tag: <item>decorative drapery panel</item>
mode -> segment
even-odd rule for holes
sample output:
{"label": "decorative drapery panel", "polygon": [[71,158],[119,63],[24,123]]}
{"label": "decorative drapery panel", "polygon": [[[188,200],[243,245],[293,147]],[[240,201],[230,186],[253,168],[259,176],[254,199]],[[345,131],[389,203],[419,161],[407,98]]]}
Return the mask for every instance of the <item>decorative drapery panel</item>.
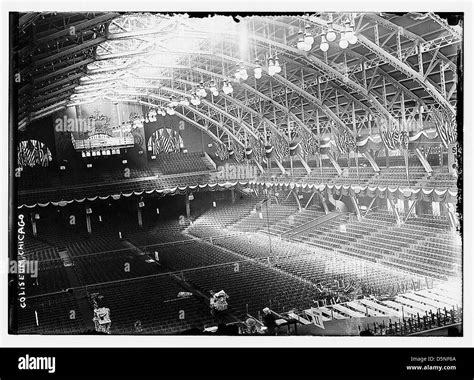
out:
{"label": "decorative drapery panel", "polygon": [[219,159],[223,161],[228,159],[229,157],[229,151],[227,147],[222,143],[216,146],[216,155]]}
{"label": "decorative drapery panel", "polygon": [[271,136],[271,141],[274,148],[273,154],[276,159],[280,161],[289,156],[289,145],[287,140],[283,137],[279,135],[275,134]]}
{"label": "decorative drapery panel", "polygon": [[439,136],[444,146],[447,148],[449,144],[457,142],[457,129],[456,116],[443,108],[441,109],[432,108],[432,114],[434,121],[435,126]]}
{"label": "decorative drapery panel", "polygon": [[17,152],[18,166],[23,167],[30,166],[28,167],[40,166],[44,167],[48,166],[50,161],[52,161],[52,155],[48,147],[43,143],[37,140],[28,140],[26,141],[21,141],[17,148]]}
{"label": "decorative drapery panel", "polygon": [[241,145],[234,143],[232,143],[232,147],[233,155],[234,158],[237,163],[242,163],[245,157],[245,153],[244,149]]}
{"label": "decorative drapery panel", "polygon": [[183,145],[183,141],[181,137],[177,131],[167,128],[162,128],[155,131],[150,137],[148,141],[148,145],[147,150],[153,154],[168,153],[179,152]]}
{"label": "decorative drapery panel", "polygon": [[[300,192],[325,192],[338,196],[363,196],[372,198],[376,197],[384,199],[386,198],[406,200],[421,200],[431,202],[444,202],[457,204],[459,192],[445,189],[441,190],[430,188],[419,188],[415,189],[400,187],[378,186],[339,185],[317,184],[303,184],[291,182],[267,182],[258,180],[256,181],[246,181],[242,182],[238,181],[224,181],[220,183],[191,185],[174,187],[162,189],[153,188],[145,190],[129,192],[119,192],[114,194],[72,198],[68,200],[62,199],[58,201],[34,202],[21,202],[20,209],[24,208],[45,207],[50,205],[57,206],[65,206],[71,203],[76,202],[81,203],[85,201],[106,200],[110,199],[117,200],[122,197],[139,196],[146,194],[157,194],[163,196],[167,195],[186,194],[191,192],[204,191],[215,191],[231,189],[243,189],[248,188],[259,191],[270,188],[283,191],[296,189]],[[67,192],[63,191],[60,196],[64,198],[67,196]]]}
{"label": "decorative drapery panel", "polygon": [[334,135],[334,139],[336,146],[341,154],[348,154],[352,151],[356,151],[356,141],[353,135],[349,133],[350,132],[346,129],[340,129]]}
{"label": "decorative drapery panel", "polygon": [[251,148],[253,153],[253,157],[257,162],[261,164],[265,162],[266,162],[265,151],[265,147],[263,143],[259,140],[253,137],[251,137],[249,143],[250,148]]}

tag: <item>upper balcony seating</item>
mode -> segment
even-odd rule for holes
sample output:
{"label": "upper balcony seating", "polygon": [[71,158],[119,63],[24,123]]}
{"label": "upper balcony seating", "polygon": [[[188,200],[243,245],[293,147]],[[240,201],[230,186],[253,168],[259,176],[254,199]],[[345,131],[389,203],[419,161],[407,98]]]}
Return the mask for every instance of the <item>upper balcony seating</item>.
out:
{"label": "upper balcony seating", "polygon": [[[449,240],[442,240],[430,241],[440,234],[444,236],[450,236],[447,232],[449,226],[446,218],[441,217],[437,218],[424,216],[408,219],[405,224],[399,226],[395,224],[394,217],[387,213],[378,212],[370,214],[364,223],[373,223],[373,228],[368,234],[340,250],[339,252],[372,261],[381,263],[420,275],[423,275],[444,280],[455,277],[460,273],[461,253],[460,245],[450,245]],[[348,228],[354,228],[354,222]]]}
{"label": "upper balcony seating", "polygon": [[401,166],[399,167],[381,168],[380,175],[372,177],[369,181],[369,185],[374,186],[390,186],[395,187],[412,186],[412,187],[417,185],[418,181],[426,175],[426,172],[422,166],[409,166],[409,175],[407,180],[406,167]]}
{"label": "upper balcony seating", "polygon": [[457,189],[457,177],[450,173],[446,167],[441,167],[443,168],[438,168],[434,170],[433,175],[429,178],[424,179],[420,180],[419,185],[423,187],[432,188],[447,189],[453,189],[453,190]]}
{"label": "upper balcony seating", "polygon": [[203,157],[202,153],[198,152],[192,153],[165,153],[159,154],[156,158],[156,163],[152,164],[163,174],[175,174],[196,172],[207,171],[213,169],[209,162]]}
{"label": "upper balcony seating", "polygon": [[245,217],[233,225],[232,224],[232,229],[244,232],[247,231],[254,231],[266,228],[277,223],[283,219],[287,219],[291,215],[297,211],[297,207],[295,205],[285,204],[272,204],[270,205],[264,204],[260,210],[252,211],[250,215]]}
{"label": "upper balcony seating", "polygon": [[359,167],[359,169],[352,167],[351,168],[343,167],[343,173],[340,175],[333,178],[332,183],[336,184],[351,185],[357,184],[360,185],[364,185],[376,174],[372,167]]}
{"label": "upper balcony seating", "polygon": [[221,227],[226,227],[249,215],[255,206],[256,200],[251,198],[247,198],[237,201],[233,204],[229,201],[216,201],[216,208],[213,207],[207,211],[192,223],[187,229],[189,233],[202,238],[217,236],[229,233]]}

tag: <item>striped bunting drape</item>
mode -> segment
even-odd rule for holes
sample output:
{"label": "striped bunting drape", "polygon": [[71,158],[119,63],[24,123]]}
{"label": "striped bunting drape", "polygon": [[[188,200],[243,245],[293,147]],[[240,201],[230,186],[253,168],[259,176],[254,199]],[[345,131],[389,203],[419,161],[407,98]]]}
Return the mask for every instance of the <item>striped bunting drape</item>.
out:
{"label": "striped bunting drape", "polygon": [[37,165],[45,167],[48,166],[50,161],[52,161],[52,156],[50,151],[45,144],[39,141],[35,140],[30,140],[26,141],[21,141],[18,147],[17,156],[19,166],[22,167],[28,166],[33,167]]}
{"label": "striped bunting drape", "polygon": [[216,148],[216,154],[219,159],[223,161],[229,158],[229,153],[228,149],[225,145],[225,144],[220,143],[222,144],[218,144]]}
{"label": "striped bunting drape", "polygon": [[334,137],[336,146],[341,153],[348,153],[356,150],[356,142],[354,136],[353,136],[345,129],[341,129],[343,130],[338,130]]}
{"label": "striped bunting drape", "polygon": [[449,144],[455,143],[457,140],[457,129],[456,116],[451,113],[449,113],[444,109],[440,110],[433,108],[432,113],[435,123],[436,129],[444,146],[447,148]]}
{"label": "striped bunting drape", "polygon": [[284,158],[289,156],[289,145],[287,140],[281,136],[277,135],[273,135],[272,138],[272,143],[274,147],[274,151],[273,153],[276,158],[281,161]]}
{"label": "striped bunting drape", "polygon": [[180,152],[180,138],[179,133],[170,129],[166,128],[162,128],[154,132],[150,138],[149,147],[153,154],[167,153]]}

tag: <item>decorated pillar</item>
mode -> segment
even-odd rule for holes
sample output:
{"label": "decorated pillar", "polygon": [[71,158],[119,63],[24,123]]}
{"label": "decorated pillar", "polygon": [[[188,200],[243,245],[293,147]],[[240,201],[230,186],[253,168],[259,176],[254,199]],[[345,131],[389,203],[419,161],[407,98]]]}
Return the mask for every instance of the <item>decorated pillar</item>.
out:
{"label": "decorated pillar", "polygon": [[400,225],[402,224],[402,220],[401,220],[399,212],[397,207],[391,198],[387,198],[388,201],[391,207],[393,212],[394,212],[397,222],[398,225]]}
{"label": "decorated pillar", "polygon": [[326,200],[322,192],[318,192],[318,194],[321,200],[321,202],[323,206],[323,208],[325,212],[325,214],[329,214],[329,210],[327,205]]}
{"label": "decorated pillar", "polygon": [[139,227],[141,227],[143,226],[142,213],[142,209],[145,205],[142,199],[138,203],[137,211],[138,223]]}
{"label": "decorated pillar", "polygon": [[190,200],[193,199],[193,195],[191,194],[190,194],[185,197],[185,202],[186,214],[187,218],[190,218],[191,213],[190,204]]}
{"label": "decorated pillar", "polygon": [[282,164],[275,158],[276,159],[274,159],[282,174],[286,174],[286,171]]}
{"label": "decorated pillar", "polygon": [[422,165],[427,173],[430,175],[432,174],[433,170],[429,163],[426,159],[423,154],[418,147],[417,149],[416,147],[415,152]]}
{"label": "decorated pillar", "polygon": [[86,208],[86,223],[87,231],[90,235],[92,233],[91,222],[91,218],[92,210],[88,205]]}
{"label": "decorated pillar", "polygon": [[350,196],[350,197],[358,220],[359,222],[362,219],[359,207],[357,201],[356,197],[353,195]]}
{"label": "decorated pillar", "polygon": [[234,204],[236,199],[235,192],[235,190],[233,189],[231,189],[231,200],[232,204]]}
{"label": "decorated pillar", "polygon": [[307,174],[311,174],[311,169],[307,162],[306,161],[301,154],[299,155],[298,156],[298,157],[303,165],[303,166],[305,169],[307,173]]}
{"label": "decorated pillar", "polygon": [[342,174],[342,170],[340,166],[337,162],[332,153],[328,152],[329,153],[326,153],[333,166],[334,166],[339,176],[340,175]]}
{"label": "decorated pillar", "polygon": [[263,173],[264,175],[265,171],[260,163],[254,158],[253,160],[255,164],[259,170],[262,175]]}
{"label": "decorated pillar", "polygon": [[32,226],[33,236],[35,237],[37,236],[37,232],[36,215],[38,214],[32,213],[30,215]]}
{"label": "decorated pillar", "polygon": [[298,206],[298,210],[301,211],[302,209],[301,205],[297,192],[294,190],[292,191]]}
{"label": "decorated pillar", "polygon": [[368,160],[375,172],[379,173],[380,172],[380,168],[378,166],[376,162],[372,156],[369,152],[364,152],[363,154],[366,159]]}

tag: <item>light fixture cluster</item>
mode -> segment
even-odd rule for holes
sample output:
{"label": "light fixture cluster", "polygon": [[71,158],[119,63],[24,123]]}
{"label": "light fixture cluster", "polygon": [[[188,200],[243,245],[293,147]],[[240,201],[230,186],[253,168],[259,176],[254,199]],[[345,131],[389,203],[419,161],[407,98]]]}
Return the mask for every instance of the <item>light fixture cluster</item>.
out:
{"label": "light fixture cluster", "polygon": [[355,25],[353,17],[351,20],[346,20],[343,25],[339,28],[336,34],[332,20],[329,21],[328,26],[328,30],[324,36],[324,33],[321,37],[320,49],[324,52],[328,51],[329,47],[329,42],[334,42],[338,39],[337,33],[340,35],[338,44],[341,49],[346,49],[350,44],[352,45],[358,42],[358,38],[355,32]]}
{"label": "light fixture cluster", "polygon": [[241,64],[237,66],[237,69],[234,75],[236,80],[244,80],[244,81],[248,79],[248,74],[247,70],[244,66],[242,62]]}
{"label": "light fixture cluster", "polygon": [[[207,96],[207,92],[204,86],[204,83],[201,81],[196,87],[196,88],[192,90],[190,103],[195,106],[199,105],[201,102],[201,98],[205,98]],[[218,89],[213,86],[213,89],[210,91],[213,92]]]}
{"label": "light fixture cluster", "polygon": [[[355,33],[355,24],[354,17],[347,17],[344,22],[336,28],[334,28],[334,24],[332,16],[330,15],[327,25],[327,32],[322,34],[319,47],[321,51],[325,52],[329,51],[330,43],[336,42],[339,34],[338,44],[341,49],[345,49],[350,45],[357,43],[358,39],[357,35]],[[307,52],[312,50],[315,39],[311,31],[311,27],[307,24],[304,29],[300,29],[298,33],[297,48],[302,51]]]}
{"label": "light fixture cluster", "polygon": [[[158,115],[164,116],[169,115],[174,115],[176,112],[175,108],[180,105],[185,106],[193,105],[194,106],[200,106],[202,99],[208,97],[208,92],[214,97],[219,96],[219,83],[213,79],[205,85],[203,80],[194,88],[193,88],[188,96],[190,98],[182,97],[179,99],[172,97],[165,107],[163,106],[156,109],[152,109],[146,116],[142,117],[142,122],[148,123],[156,121]],[[272,76],[283,71],[277,55],[273,56],[268,59],[268,74]],[[238,66],[234,75],[236,81],[245,80],[249,78],[247,69],[242,62]],[[227,79],[223,79],[221,90],[223,94],[228,95],[233,93],[234,89],[231,82],[235,80]],[[253,70],[255,79],[261,79],[263,72],[263,68],[260,60],[257,57]]]}
{"label": "light fixture cluster", "polygon": [[282,69],[280,65],[278,57],[276,55],[272,58],[271,56],[268,60],[268,73],[270,76],[274,76],[276,74],[280,73]]}
{"label": "light fixture cluster", "polygon": [[157,112],[162,116],[166,116],[166,114],[170,115],[174,115],[177,113],[176,112],[175,108],[181,105],[182,106],[189,106],[190,102],[186,97],[182,96],[179,99],[173,96],[172,96],[166,107],[164,107],[160,108]]}
{"label": "light fixture cluster", "polygon": [[218,89],[216,84],[214,80],[211,80],[209,85],[209,89],[212,95],[213,96],[215,97],[219,95]]}
{"label": "light fixture cluster", "polygon": [[157,121],[157,117],[158,115],[162,116],[166,116],[167,112],[165,108],[164,107],[160,107],[157,109],[151,109],[145,117],[145,123],[153,122]]}
{"label": "light fixture cluster", "polygon": [[297,47],[298,49],[303,51],[308,52],[310,51],[314,42],[314,38],[310,30],[310,26],[306,24],[305,29],[305,31],[304,31],[300,29],[298,33],[298,38]]}
{"label": "light fixture cluster", "polygon": [[224,94],[228,95],[234,92],[232,91],[234,90],[230,82],[228,81],[224,81],[223,84],[222,90]]}

